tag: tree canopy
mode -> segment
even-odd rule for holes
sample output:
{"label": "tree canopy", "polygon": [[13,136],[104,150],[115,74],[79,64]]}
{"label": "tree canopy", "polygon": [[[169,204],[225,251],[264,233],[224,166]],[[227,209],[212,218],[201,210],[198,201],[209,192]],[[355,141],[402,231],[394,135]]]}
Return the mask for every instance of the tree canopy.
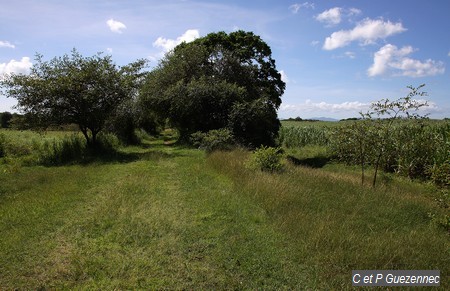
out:
{"label": "tree canopy", "polygon": [[132,98],[136,95],[144,74],[141,70],[145,67],[146,61],[140,60],[123,67],[119,67],[113,63],[110,56],[104,56],[99,53],[90,57],[84,57],[74,49],[71,54],[60,57],[56,57],[49,61],[44,61],[43,56],[37,54],[30,75],[16,74],[6,75],[1,82],[5,96],[16,98],[18,102],[17,108],[26,114],[32,117],[36,125],[44,126],[66,124],[72,123],[77,124],[84,135],[89,145],[95,145],[97,134],[104,128],[105,122],[119,105],[125,100]]}
{"label": "tree canopy", "polygon": [[146,107],[156,111],[159,115],[167,117],[171,124],[179,130],[182,138],[196,131],[205,131],[222,128],[229,128],[240,142],[246,145],[257,146],[261,144],[273,144],[280,125],[276,112],[281,103],[281,96],[284,92],[285,86],[272,58],[270,48],[262,39],[251,32],[238,31],[227,34],[225,32],[211,33],[190,43],[182,43],[166,55],[155,70],[149,75],[141,93],[141,100]]}

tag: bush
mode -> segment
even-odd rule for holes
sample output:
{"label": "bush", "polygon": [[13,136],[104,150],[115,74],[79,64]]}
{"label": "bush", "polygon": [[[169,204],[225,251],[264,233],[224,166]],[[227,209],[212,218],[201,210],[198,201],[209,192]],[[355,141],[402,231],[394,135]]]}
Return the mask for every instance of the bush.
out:
{"label": "bush", "polygon": [[440,186],[450,186],[450,162],[447,162],[440,165],[435,165],[429,169],[429,171],[431,175],[431,180],[436,184]]}
{"label": "bush", "polygon": [[283,166],[282,162],[283,154],[281,148],[277,147],[270,147],[262,146],[255,150],[252,155],[250,159],[249,164],[250,168],[257,169],[262,171],[273,172],[278,172],[282,170]]}
{"label": "bush", "polygon": [[202,132],[197,132],[191,135],[191,143],[198,148],[206,150],[207,152],[211,152],[217,150],[229,150],[233,148],[235,144],[235,141],[233,135],[230,130],[223,128],[224,129],[211,130],[206,133]]}
{"label": "bush", "polygon": [[96,148],[95,149],[97,154],[110,154],[115,153],[117,148],[119,147],[121,143],[119,139],[115,134],[109,133],[102,133],[104,132],[100,133],[97,140],[98,144]]}

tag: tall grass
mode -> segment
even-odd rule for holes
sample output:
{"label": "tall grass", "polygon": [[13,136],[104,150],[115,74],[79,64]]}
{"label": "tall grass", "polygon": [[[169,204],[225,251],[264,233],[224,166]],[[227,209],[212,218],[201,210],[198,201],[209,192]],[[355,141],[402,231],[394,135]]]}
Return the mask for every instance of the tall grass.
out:
{"label": "tall grass", "polygon": [[19,165],[33,165],[37,164],[50,165],[58,165],[67,163],[80,161],[97,156],[114,155],[120,146],[120,142],[115,135],[107,133],[101,133],[98,137],[98,143],[95,148],[88,148],[85,138],[79,133],[73,132],[60,132],[56,131],[40,132],[27,131],[5,130],[0,131],[0,158],[4,157],[2,162]]}
{"label": "tall grass", "polygon": [[[275,228],[281,231],[286,237],[286,244],[290,246],[292,259],[308,269],[310,278],[316,278],[316,289],[349,289],[351,284],[350,279],[351,271],[355,269],[440,269],[442,274],[446,274],[450,271],[449,256],[450,242],[447,234],[434,224],[427,214],[431,212],[443,214],[446,210],[436,206],[431,197],[436,190],[413,182],[393,180],[388,184],[376,189],[360,186],[357,175],[345,172],[289,166],[283,174],[271,174],[247,169],[244,164],[249,154],[240,150],[231,153],[217,152],[208,157],[209,165],[217,171],[230,177],[233,181],[236,189],[242,196],[252,200],[267,213]],[[449,288],[449,281],[442,279],[441,287]]]}
{"label": "tall grass", "polygon": [[329,141],[329,131],[331,130],[325,127],[317,126],[282,126],[279,132],[279,143],[285,147],[289,148],[298,147],[302,147],[308,145],[319,145],[323,146],[328,145]]}
{"label": "tall grass", "polygon": [[410,178],[433,179],[437,184],[450,185],[450,172],[448,171],[450,162],[450,123],[412,120],[406,121],[398,120],[392,127],[388,135],[386,135],[379,121],[374,122],[360,121],[353,123],[346,127],[335,128],[332,132],[330,141],[330,148],[336,158],[340,161],[349,164],[374,165],[381,156],[380,165],[384,171],[393,172]]}
{"label": "tall grass", "polygon": [[42,146],[39,159],[42,164],[49,165],[57,165],[77,160],[81,160],[85,157],[87,153],[87,149],[86,140],[81,136],[76,134],[72,134],[61,139],[57,139],[50,142],[45,142]]}

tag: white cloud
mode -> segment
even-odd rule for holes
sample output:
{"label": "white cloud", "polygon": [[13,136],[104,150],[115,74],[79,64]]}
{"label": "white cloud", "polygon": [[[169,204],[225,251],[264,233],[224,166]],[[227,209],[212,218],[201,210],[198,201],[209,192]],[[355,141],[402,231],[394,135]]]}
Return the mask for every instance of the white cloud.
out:
{"label": "white cloud", "polygon": [[108,54],[112,54],[113,53],[113,49],[108,47],[107,49],[106,47],[106,50]]}
{"label": "white cloud", "polygon": [[126,29],[126,25],[124,23],[117,21],[116,21],[113,19],[109,19],[106,23],[112,32],[119,33],[119,34],[123,32],[124,29]]}
{"label": "white cloud", "polygon": [[19,61],[14,60],[14,59],[7,63],[0,63],[0,75],[13,73],[18,74],[25,74],[29,73],[30,69],[32,66],[32,64],[29,57],[21,57],[23,58]]}
{"label": "white cloud", "polygon": [[315,46],[314,47],[318,45],[320,42],[321,41],[313,40],[315,41],[311,41],[310,45],[311,43],[311,46]]}
{"label": "white cloud", "polygon": [[450,52],[449,50],[448,56],[450,57]]}
{"label": "white cloud", "polygon": [[158,47],[163,49],[166,53],[167,52],[171,50],[179,44],[183,42],[190,42],[200,37],[199,32],[197,29],[189,29],[182,35],[178,37],[174,40],[175,39],[167,39],[162,37],[158,37],[158,38],[153,44],[154,47]]}
{"label": "white cloud", "polygon": [[445,68],[443,62],[439,62],[429,59],[423,62],[422,61],[413,59],[408,57],[415,50],[410,46],[406,46],[399,49],[394,45],[390,44],[387,44],[374,54],[374,64],[368,69],[367,74],[372,77],[389,73],[394,76],[422,77],[427,76],[431,76],[445,73]]}
{"label": "white cloud", "polygon": [[280,70],[279,72],[281,75],[281,80],[285,82],[285,83],[289,83],[289,79],[287,75],[284,70]]}
{"label": "white cloud", "polygon": [[358,15],[362,13],[363,12],[359,9],[355,8],[351,8],[349,9],[348,10],[348,14],[349,16]]}
{"label": "white cloud", "polygon": [[0,48],[4,47],[5,48],[15,48],[15,45],[12,44],[8,41],[0,41]]}
{"label": "white cloud", "polygon": [[300,4],[298,3],[296,3],[290,6],[289,7],[289,11],[290,9],[293,14],[297,14],[300,9],[303,8],[307,8],[314,9],[315,7],[314,3],[306,2]]}
{"label": "white cloud", "polygon": [[357,101],[338,103],[331,103],[323,102],[315,103],[308,99],[304,103],[300,104],[282,104],[280,107],[280,111],[286,111],[284,112],[295,111],[311,112],[314,111],[325,111],[334,113],[343,112],[349,112],[347,111],[357,112],[365,110],[370,107],[370,103],[364,103]]}
{"label": "white cloud", "polygon": [[320,22],[321,22],[325,23],[330,26],[339,24],[341,21],[341,14],[343,9],[338,7],[334,7],[319,14],[314,18]]}
{"label": "white cloud", "polygon": [[349,17],[355,15],[361,14],[361,10],[354,8],[347,9],[339,7],[334,7],[321,13],[317,15],[316,15],[315,19],[318,21],[326,24],[326,26],[333,26],[338,24],[341,23],[343,17]]}
{"label": "white cloud", "polygon": [[353,41],[360,41],[364,45],[375,43],[374,42],[379,39],[384,39],[392,35],[400,33],[406,31],[401,22],[395,23],[388,21],[383,21],[382,19],[374,20],[367,18],[356,25],[356,27],[351,30],[342,30],[332,33],[331,36],[327,37],[322,48],[326,50],[331,50],[349,45]]}
{"label": "white cloud", "polygon": [[344,53],[345,56],[351,59],[354,59],[356,56],[354,52],[348,51]]}

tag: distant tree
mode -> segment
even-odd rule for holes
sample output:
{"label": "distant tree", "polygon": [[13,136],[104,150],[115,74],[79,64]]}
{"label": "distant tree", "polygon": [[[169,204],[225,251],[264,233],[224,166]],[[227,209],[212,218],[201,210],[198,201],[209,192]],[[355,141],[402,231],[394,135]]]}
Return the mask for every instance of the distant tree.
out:
{"label": "distant tree", "polygon": [[[149,75],[141,94],[143,105],[155,109],[158,114],[167,118],[171,124],[180,131],[181,138],[187,138],[191,133],[199,131],[205,132],[210,130],[228,127],[233,131],[233,135],[244,144],[256,146],[263,144],[273,144],[280,125],[276,112],[280,105],[285,86],[272,58],[270,47],[259,37],[250,32],[239,31],[228,34],[224,32],[213,33],[189,43],[182,43],[171,52],[167,54],[156,69]],[[253,115],[237,120],[238,116],[243,117],[252,109],[258,109]],[[260,127],[264,123],[264,130]]]}
{"label": "distant tree", "polygon": [[6,111],[2,113],[1,114],[0,120],[1,122],[1,127],[4,128],[9,128],[10,126],[10,122],[13,116],[10,112]]}
{"label": "distant tree", "polygon": [[0,84],[5,88],[4,93],[7,97],[17,98],[18,103],[17,107],[34,121],[36,125],[47,126],[73,123],[78,125],[89,146],[95,146],[98,133],[104,128],[105,122],[122,102],[135,96],[145,73],[141,72],[147,61],[139,60],[126,66],[118,67],[112,61],[110,56],[102,56],[100,53],[91,57],[84,57],[74,49],[71,54],[60,57],[56,57],[49,61],[44,61],[42,55],[36,55],[35,61],[29,75],[13,74],[6,76]]}

